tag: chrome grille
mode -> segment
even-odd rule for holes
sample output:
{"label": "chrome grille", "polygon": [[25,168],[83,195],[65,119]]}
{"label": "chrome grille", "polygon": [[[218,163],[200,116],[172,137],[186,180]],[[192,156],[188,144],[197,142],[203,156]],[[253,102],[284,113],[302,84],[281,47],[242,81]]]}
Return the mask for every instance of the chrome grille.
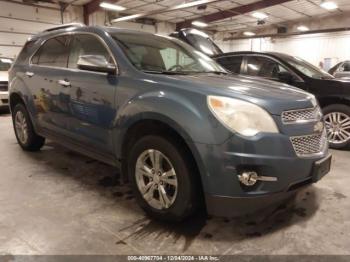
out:
{"label": "chrome grille", "polygon": [[321,118],[322,114],[320,109],[317,105],[317,107],[304,109],[285,111],[282,114],[282,122],[285,124],[291,124],[300,122],[304,122],[319,121]]}
{"label": "chrome grille", "polygon": [[323,151],[327,145],[327,143],[326,128],[322,133],[318,134],[308,135],[304,136],[292,137],[290,139],[292,143],[294,149],[297,156],[302,157],[306,157],[314,155],[323,152]]}
{"label": "chrome grille", "polygon": [[7,82],[3,81],[0,81],[0,91],[8,91],[8,82],[6,81]]}

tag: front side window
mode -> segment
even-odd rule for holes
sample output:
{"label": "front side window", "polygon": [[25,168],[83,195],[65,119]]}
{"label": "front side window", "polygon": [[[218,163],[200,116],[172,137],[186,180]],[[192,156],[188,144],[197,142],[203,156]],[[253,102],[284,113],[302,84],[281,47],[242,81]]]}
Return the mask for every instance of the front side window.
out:
{"label": "front side window", "polygon": [[288,71],[287,70],[277,62],[271,59],[266,57],[256,56],[248,56],[247,59],[247,74],[252,76],[256,76],[273,79],[278,79],[279,75],[279,73],[284,72]]}
{"label": "front side window", "polygon": [[68,52],[69,36],[59,36],[50,39],[46,41],[38,51],[32,58],[32,64],[37,64],[41,66],[60,67],[66,68],[68,61]]}
{"label": "front side window", "polygon": [[78,34],[73,37],[70,49],[70,53],[69,57],[68,66],[70,68],[78,68],[77,63],[80,56],[85,55],[94,55],[103,56],[107,59],[106,60],[112,63],[113,63],[113,60],[105,46],[95,36],[87,34]]}
{"label": "front side window", "polygon": [[242,56],[230,56],[226,57],[218,58],[216,61],[221,65],[231,72],[239,74],[241,70],[241,66],[243,58]]}
{"label": "front side window", "polygon": [[188,73],[211,72],[216,72],[227,73],[224,69],[212,59],[188,45],[179,41],[155,35],[147,35],[147,37],[133,33],[117,33],[119,34],[112,35],[133,65],[140,70],[151,73],[167,73],[171,72],[176,73]]}

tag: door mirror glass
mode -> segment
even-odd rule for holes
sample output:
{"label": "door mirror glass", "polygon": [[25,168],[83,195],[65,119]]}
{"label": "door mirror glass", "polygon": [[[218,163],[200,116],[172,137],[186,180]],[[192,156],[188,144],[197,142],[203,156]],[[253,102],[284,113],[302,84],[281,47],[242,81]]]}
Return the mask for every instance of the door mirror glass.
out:
{"label": "door mirror glass", "polygon": [[278,73],[278,78],[281,82],[288,83],[288,84],[292,83],[294,79],[293,75],[290,72],[284,71]]}
{"label": "door mirror glass", "polygon": [[116,66],[113,64],[109,63],[105,57],[106,56],[100,55],[80,55],[77,63],[78,69],[90,71],[102,72],[109,73],[111,74],[116,72]]}

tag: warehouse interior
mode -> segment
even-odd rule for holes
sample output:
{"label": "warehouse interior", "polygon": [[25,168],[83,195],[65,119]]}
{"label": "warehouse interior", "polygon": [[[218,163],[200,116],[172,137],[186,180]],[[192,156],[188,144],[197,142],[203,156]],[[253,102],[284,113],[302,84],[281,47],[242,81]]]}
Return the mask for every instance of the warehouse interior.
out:
{"label": "warehouse interior", "polygon": [[[294,197],[281,205],[269,207],[256,213],[237,217],[215,217],[202,210],[183,222],[175,223],[159,221],[146,215],[138,205],[129,184],[124,181],[122,173],[112,166],[69,149],[50,139],[39,152],[28,152],[21,150],[16,141],[12,119],[13,108],[1,107],[0,117],[0,260],[17,255],[203,255],[226,256],[253,255],[298,255],[343,256],[350,255],[350,231],[349,172],[350,146],[328,149],[333,158],[330,173],[316,183],[302,188]],[[0,0],[0,59],[16,60],[27,40],[45,30],[65,24],[120,28],[140,31],[167,37],[174,32],[186,28],[194,28],[212,40],[224,53],[237,52],[276,52],[298,57],[326,73],[340,63],[350,60],[350,2],[344,0],[115,0]],[[339,95],[345,99],[350,98],[350,90]],[[345,78],[337,81],[346,83],[350,79]],[[343,102],[350,108],[350,102]]]}

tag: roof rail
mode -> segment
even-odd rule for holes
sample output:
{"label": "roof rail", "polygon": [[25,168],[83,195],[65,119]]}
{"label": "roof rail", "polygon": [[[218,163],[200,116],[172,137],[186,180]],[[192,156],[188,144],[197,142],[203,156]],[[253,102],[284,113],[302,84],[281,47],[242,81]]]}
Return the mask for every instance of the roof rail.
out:
{"label": "roof rail", "polygon": [[43,32],[49,32],[62,29],[73,27],[84,27],[85,25],[81,23],[67,23],[69,24],[64,24],[54,27],[44,30]]}

